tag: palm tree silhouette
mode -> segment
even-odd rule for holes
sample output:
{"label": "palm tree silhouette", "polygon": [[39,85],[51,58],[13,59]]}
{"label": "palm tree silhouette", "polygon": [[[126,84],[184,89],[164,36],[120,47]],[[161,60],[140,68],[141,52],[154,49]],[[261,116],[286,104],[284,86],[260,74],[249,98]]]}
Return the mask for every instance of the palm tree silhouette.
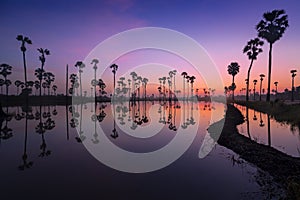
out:
{"label": "palm tree silhouette", "polygon": [[191,76],[189,79],[191,84],[191,96],[193,99],[193,86],[194,80],[197,78],[195,76]]}
{"label": "palm tree silhouette", "polygon": [[183,76],[183,96],[184,94],[183,99],[184,101],[185,97],[185,79],[187,75],[187,72],[183,72],[182,71],[181,76]]}
{"label": "palm tree silhouette", "polygon": [[79,70],[79,80],[80,92],[80,96],[82,99],[82,88],[81,73],[84,71],[82,70],[85,66],[85,64],[81,61],[77,61],[75,65],[75,68],[76,66]]}
{"label": "palm tree silhouette", "polygon": [[17,95],[19,95],[19,87],[21,86],[22,82],[20,80],[16,80],[14,83],[17,88]]}
{"label": "palm tree silhouette", "polygon": [[7,76],[11,74],[12,66],[11,66],[7,64],[1,64],[0,67],[0,76],[1,74],[4,78],[4,83],[6,86],[6,96],[8,96],[8,88],[11,83],[11,81],[7,79]]}
{"label": "palm tree silhouette", "polygon": [[291,101],[294,101],[294,89],[295,91],[294,83],[294,79],[296,75],[297,70],[292,70],[290,71],[292,78],[292,94]]}
{"label": "palm tree silhouette", "polygon": [[[248,57],[249,60],[251,60],[250,65],[248,69],[247,78],[247,80],[250,80],[250,73],[253,63],[253,61],[257,59],[258,54],[262,52],[263,51],[261,47],[265,43],[258,38],[254,38],[254,39],[249,40],[243,50],[243,53],[246,53]],[[246,101],[250,100],[249,99],[249,81],[247,81],[246,84],[247,84],[246,91]]]}
{"label": "palm tree silhouette", "polygon": [[113,76],[113,80],[114,86],[113,84],[114,88],[113,86],[113,91],[114,93],[116,81],[115,80],[116,73],[118,69],[118,65],[114,64],[113,63],[110,67],[112,70]]}
{"label": "palm tree silhouette", "polygon": [[92,84],[92,85],[94,88],[94,93],[96,99],[96,93],[97,79],[96,77],[97,65],[99,62],[99,60],[97,59],[93,59],[91,63],[92,65],[93,63],[94,74],[94,78]]}
{"label": "palm tree silhouette", "polygon": [[57,85],[53,85],[52,88],[54,95],[56,96]]}
{"label": "palm tree silhouette", "polygon": [[3,86],[5,83],[4,79],[1,79],[0,77],[0,84],[1,90],[1,94],[3,94]]}
{"label": "palm tree silhouette", "polygon": [[253,92],[254,95],[253,100],[255,100],[255,97],[256,89],[255,89],[257,82],[256,78],[255,80],[253,80],[254,85]]}
{"label": "palm tree silhouette", "polygon": [[265,76],[264,74],[260,74],[260,95],[259,100],[261,101],[262,85],[263,79]]}
{"label": "palm tree silhouette", "polygon": [[46,72],[43,74],[46,85],[46,87],[48,90],[48,95],[50,95],[50,93],[51,83],[54,82],[55,78],[55,75],[53,73],[49,72]]}
{"label": "palm tree silhouette", "polygon": [[275,83],[274,81],[276,96],[278,91],[277,89],[278,87],[278,82],[276,81]]}
{"label": "palm tree silhouette", "polygon": [[[44,70],[44,65],[46,61],[46,59],[45,55],[50,55],[50,51],[47,49],[40,48],[36,50],[38,50],[38,51],[41,55],[40,54],[39,59],[41,63],[41,68],[38,68],[41,70],[38,70],[41,74],[40,73],[39,77],[42,77]],[[40,91],[39,95],[41,96],[42,90],[40,86]],[[42,80],[42,79],[39,79],[40,83],[41,86],[42,82],[41,84]]]}
{"label": "palm tree silhouette", "polygon": [[32,41],[27,37],[23,37],[22,35],[18,35],[16,39],[19,41],[21,41],[21,46],[20,48],[22,52],[23,56],[24,73],[24,79],[26,89],[27,87],[26,85],[27,81],[26,62],[25,54],[26,50],[25,44],[27,43],[28,44],[32,44]]}
{"label": "palm tree silhouette", "polygon": [[263,15],[263,19],[256,25],[256,29],[258,32],[258,37],[265,39],[269,44],[269,52],[268,77],[268,81],[267,96],[266,101],[270,102],[270,88],[271,78],[272,58],[272,48],[274,43],[282,37],[285,31],[289,25],[288,22],[288,16],[286,15],[284,10],[272,10],[274,11],[264,13]]}
{"label": "palm tree silhouette", "polygon": [[144,101],[146,101],[146,90],[147,82],[150,81],[146,78],[143,78],[142,82],[144,85]]}
{"label": "palm tree silhouette", "polygon": [[[227,68],[228,74],[232,75],[232,86],[235,85],[234,79],[237,74],[239,73],[239,69],[240,67],[238,63],[237,62],[233,62],[229,65],[228,66],[228,70]],[[234,93],[235,87],[231,88],[233,89],[232,92],[232,100],[234,100]]]}

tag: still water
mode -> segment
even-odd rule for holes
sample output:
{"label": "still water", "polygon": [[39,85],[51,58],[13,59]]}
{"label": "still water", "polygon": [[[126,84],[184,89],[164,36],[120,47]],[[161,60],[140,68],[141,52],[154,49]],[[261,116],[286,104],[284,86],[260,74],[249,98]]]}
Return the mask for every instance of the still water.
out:
{"label": "still water", "polygon": [[[268,198],[272,195],[282,196],[282,190],[272,181],[272,177],[243,160],[236,154],[230,150],[217,144],[207,133],[207,129],[211,123],[211,114],[213,110],[219,119],[223,118],[224,104],[199,102],[198,103],[186,102],[173,105],[148,102],[134,105],[116,104],[98,104],[96,108],[94,104],[86,104],[67,107],[63,106],[55,106],[33,107],[27,113],[27,121],[25,118],[26,114],[21,107],[8,107],[7,112],[14,115],[2,122],[0,146],[1,199],[10,199],[23,198],[28,199],[63,198],[82,199],[86,198],[113,199],[184,199],[247,199]],[[116,157],[109,149],[101,148],[103,141],[108,141],[123,151],[139,154],[158,151],[171,143],[182,130],[188,139],[190,130],[196,130],[195,137],[189,147],[173,162],[159,169],[146,173],[129,173],[117,170],[116,167],[100,161],[98,155],[93,154],[93,150],[98,149],[97,153],[112,156],[105,159],[114,160],[117,164],[119,159],[123,159],[130,167],[134,167],[136,161]],[[276,130],[276,122],[272,121],[271,145],[293,155],[297,154],[294,147],[288,148],[289,140],[295,141],[295,145],[299,144],[298,137],[289,133],[282,133],[294,138],[289,138],[282,142]],[[251,127],[251,136],[259,142],[266,142],[265,132],[257,132],[256,121],[250,121]],[[207,156],[200,156],[200,149],[205,137],[210,139],[215,144]],[[243,135],[246,129],[244,124],[239,127]],[[280,129],[289,130],[288,126],[279,125]],[[168,157],[172,157],[175,151],[170,151]],[[266,116],[262,115],[264,121]],[[156,130],[151,132],[145,130]],[[250,115],[254,115],[251,110]]]}

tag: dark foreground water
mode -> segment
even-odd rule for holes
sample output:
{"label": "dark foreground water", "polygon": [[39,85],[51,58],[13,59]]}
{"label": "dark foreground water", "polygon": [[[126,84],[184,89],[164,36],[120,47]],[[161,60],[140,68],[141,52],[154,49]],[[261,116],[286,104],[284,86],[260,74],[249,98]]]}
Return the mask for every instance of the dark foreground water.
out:
{"label": "dark foreground water", "polygon": [[[7,112],[14,114],[12,118],[2,121],[0,148],[0,177],[1,199],[59,199],[63,198],[72,199],[259,199],[278,198],[285,195],[268,174],[258,169],[253,165],[246,162],[230,150],[218,145],[207,133],[208,126],[217,119],[221,119],[224,113],[224,104],[194,103],[183,103],[176,105],[162,105],[142,102],[135,106],[102,104],[95,109],[93,104],[79,105],[67,108],[63,106],[52,107],[33,107],[27,114],[27,121],[25,118],[26,112],[22,112],[22,108],[10,107]],[[110,149],[101,148],[102,142],[107,141],[126,152],[132,152],[139,155],[159,150],[172,143],[177,134],[185,134],[188,139],[193,130],[196,130],[195,137],[185,152],[176,160],[163,168],[146,173],[128,173],[117,170],[117,164],[111,168],[96,158],[100,155],[106,155],[106,159],[118,163],[118,159],[125,163],[128,169],[140,170],[141,163],[125,156],[117,159]],[[258,142],[265,142],[265,133],[258,132],[254,127],[250,134],[256,137]],[[277,134],[272,139],[272,145],[279,148],[280,143]],[[298,154],[294,148],[287,148],[283,150],[292,155]],[[209,141],[208,150],[200,150],[203,141]],[[293,143],[300,144],[296,136],[291,135]],[[217,117],[211,122],[211,114],[213,110]],[[171,157],[177,152],[173,150],[166,153]],[[166,159],[168,155],[152,162],[164,162],[159,159]],[[272,125],[272,131],[276,133],[276,125]],[[159,130],[154,133],[145,131],[155,129]],[[251,126],[256,126],[256,121],[251,122]],[[288,126],[279,128],[289,130]],[[104,134],[100,134],[99,130],[103,130]],[[286,137],[288,133],[284,133],[282,137]],[[286,142],[280,144],[288,146]],[[265,121],[265,115],[261,116]],[[92,154],[95,149],[96,155]],[[241,129],[245,129],[242,124]]]}

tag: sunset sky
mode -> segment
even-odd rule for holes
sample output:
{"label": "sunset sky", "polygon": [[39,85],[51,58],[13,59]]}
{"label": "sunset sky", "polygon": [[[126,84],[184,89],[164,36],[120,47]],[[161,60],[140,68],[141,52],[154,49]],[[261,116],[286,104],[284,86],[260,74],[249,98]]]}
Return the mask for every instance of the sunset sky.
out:
{"label": "sunset sky", "polygon": [[[168,28],[181,32],[194,39],[204,47],[218,68],[226,85],[231,84],[231,77],[227,73],[227,66],[233,61],[237,61],[241,65],[240,72],[236,77],[237,90],[245,86],[246,73],[250,62],[242,52],[243,48],[248,40],[257,36],[255,26],[262,18],[263,13],[275,9],[284,9],[288,15],[290,26],[280,41],[275,43],[273,51],[273,67],[272,82],[279,81],[279,91],[290,87],[291,83],[290,69],[296,69],[300,72],[300,16],[299,12],[300,4],[298,0],[281,1],[277,0],[263,0],[243,1],[233,0],[221,1],[217,0],[185,1],[181,0],[167,1],[108,0],[98,1],[46,1],[31,0],[25,1],[5,0],[0,3],[1,10],[0,25],[1,29],[0,46],[0,63],[7,63],[13,66],[14,75],[12,79],[23,79],[23,67],[19,41],[15,39],[18,34],[29,36],[33,43],[28,49],[27,54],[29,79],[34,80],[33,70],[40,66],[37,48],[48,48],[51,52],[51,56],[47,57],[45,69],[56,73],[56,82],[62,93],[64,87],[59,86],[63,84],[66,63],[70,66],[72,72],[76,72],[74,65],[77,60],[84,60],[91,50],[104,40],[113,35],[129,29],[149,26]],[[266,42],[262,53],[254,64],[250,79],[258,79],[260,73],[267,74],[268,54],[268,45]],[[144,54],[138,53],[131,59],[143,60],[147,52]],[[173,59],[169,59],[170,65],[178,66]],[[120,68],[126,68],[128,64],[118,63]],[[295,80],[296,85],[300,84],[299,75]],[[180,66],[179,71],[185,70],[185,66]],[[158,53],[153,54],[147,54],[159,57]],[[202,87],[200,81],[197,86]],[[266,88],[266,80],[263,87]],[[152,61],[147,58],[147,62]],[[161,61],[161,59],[153,61]]]}

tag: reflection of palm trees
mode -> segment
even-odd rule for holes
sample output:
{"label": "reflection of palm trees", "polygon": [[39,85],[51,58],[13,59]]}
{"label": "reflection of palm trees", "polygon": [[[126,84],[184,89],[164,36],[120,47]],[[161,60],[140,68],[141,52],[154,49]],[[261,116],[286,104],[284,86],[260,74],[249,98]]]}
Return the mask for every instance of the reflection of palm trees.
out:
{"label": "reflection of palm trees", "polygon": [[23,37],[22,35],[18,35],[16,39],[19,41],[21,41],[21,48],[20,48],[22,52],[23,56],[24,73],[24,78],[25,86],[27,89],[26,82],[27,84],[27,79],[26,64],[26,60],[25,55],[26,49],[25,45],[26,43],[28,44],[32,44],[32,41],[27,37]]}
{"label": "reflection of palm trees", "polygon": [[228,70],[227,68],[228,74],[232,75],[232,88],[233,86],[232,91],[232,100],[234,100],[234,91],[235,89],[234,85],[235,87],[235,82],[234,80],[235,76],[239,73],[239,69],[240,67],[238,63],[237,62],[233,62],[229,65],[228,66]]}
{"label": "reflection of palm trees", "polygon": [[246,118],[247,132],[250,139],[251,139],[251,137],[249,125],[249,109],[250,108],[246,107]]}
{"label": "reflection of palm trees", "polygon": [[285,15],[285,10],[274,10],[271,12],[267,12],[263,14],[263,20],[262,20],[257,24],[256,28],[258,32],[258,36],[266,40],[269,44],[269,57],[268,76],[268,80],[267,101],[270,101],[270,89],[271,77],[272,57],[272,48],[274,43],[282,37],[287,27],[289,26],[287,17],[289,16]]}
{"label": "reflection of palm trees", "polygon": [[253,63],[253,61],[257,59],[258,54],[262,52],[262,48],[260,48],[261,45],[262,47],[264,43],[258,38],[254,38],[256,39],[252,39],[246,43],[248,44],[244,47],[243,52],[247,54],[249,60],[251,60],[250,65],[248,69],[246,85],[246,101],[250,100],[249,99],[249,87],[250,73]]}
{"label": "reflection of palm trees", "polygon": [[267,118],[268,132],[268,146],[271,146],[271,137],[270,124],[270,116],[271,115],[267,114]]}
{"label": "reflection of palm trees", "polygon": [[259,125],[260,127],[264,127],[265,124],[264,123],[262,117],[262,113],[260,111],[260,121]]}
{"label": "reflection of palm trees", "polygon": [[113,102],[113,119],[114,117],[113,122],[113,127],[112,134],[110,136],[114,139],[116,139],[118,137],[118,133],[116,129],[116,121],[115,117],[116,117],[115,109],[115,105]]}

